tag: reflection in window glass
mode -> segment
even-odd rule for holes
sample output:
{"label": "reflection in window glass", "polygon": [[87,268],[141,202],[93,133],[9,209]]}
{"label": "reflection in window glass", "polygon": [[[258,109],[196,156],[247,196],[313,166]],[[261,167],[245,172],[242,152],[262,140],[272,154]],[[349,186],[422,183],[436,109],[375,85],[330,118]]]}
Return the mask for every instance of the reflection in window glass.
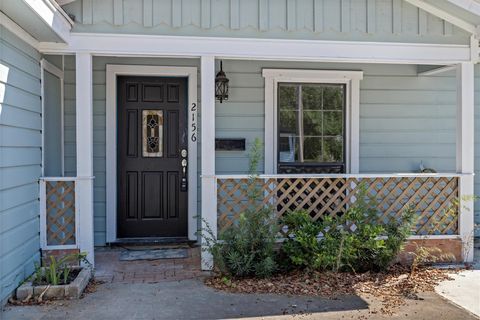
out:
{"label": "reflection in window glass", "polygon": [[345,86],[334,84],[311,84],[300,83],[296,84],[279,84],[278,102],[279,110],[278,114],[279,130],[279,152],[278,159],[280,163],[344,163],[345,107]]}

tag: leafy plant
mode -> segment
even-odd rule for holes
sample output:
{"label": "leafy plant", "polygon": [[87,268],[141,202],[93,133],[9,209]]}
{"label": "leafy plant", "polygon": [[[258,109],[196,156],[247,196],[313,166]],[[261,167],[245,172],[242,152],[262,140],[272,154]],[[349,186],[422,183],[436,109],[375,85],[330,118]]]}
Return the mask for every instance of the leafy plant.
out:
{"label": "leafy plant", "polygon": [[401,216],[399,220],[383,225],[378,222],[378,213],[375,201],[368,199],[365,188],[361,186],[356,201],[343,215],[334,217],[325,215],[323,221],[313,222],[308,214],[303,211],[291,212],[283,219],[283,223],[287,226],[290,233],[289,239],[284,243],[282,250],[294,266],[325,270],[339,271],[343,270],[358,271],[372,270],[377,271],[387,268],[402,249],[407,238],[411,233],[414,220],[414,213],[412,209],[407,209]]}
{"label": "leafy plant", "polygon": [[34,281],[37,284],[41,284],[45,283],[50,285],[54,285],[67,284],[72,270],[71,265],[75,263],[85,262],[86,264],[90,264],[86,258],[87,254],[84,252],[81,253],[75,253],[63,256],[62,258],[58,259],[53,256],[48,257],[50,258],[49,265],[43,268],[39,264],[35,264]]}
{"label": "leafy plant", "polygon": [[214,235],[211,228],[207,222],[205,230],[202,230],[202,236],[206,242],[207,246],[206,250],[212,254],[215,268],[221,273],[237,277],[255,276],[260,277],[267,277],[273,274],[277,269],[274,247],[278,230],[277,224],[272,209],[267,206],[259,206],[259,201],[261,193],[257,185],[257,176],[256,172],[258,164],[261,158],[261,143],[257,138],[250,150],[250,156],[249,167],[250,177],[246,186],[245,186],[248,197],[248,209],[241,213],[237,222],[219,235],[219,241]]}
{"label": "leafy plant", "polygon": [[440,248],[436,247],[429,247],[415,243],[416,247],[415,251],[410,253],[413,257],[412,264],[411,264],[409,277],[413,277],[413,276],[419,267],[422,266],[428,265],[439,262],[450,262],[455,260],[455,256],[450,253],[444,253]]}

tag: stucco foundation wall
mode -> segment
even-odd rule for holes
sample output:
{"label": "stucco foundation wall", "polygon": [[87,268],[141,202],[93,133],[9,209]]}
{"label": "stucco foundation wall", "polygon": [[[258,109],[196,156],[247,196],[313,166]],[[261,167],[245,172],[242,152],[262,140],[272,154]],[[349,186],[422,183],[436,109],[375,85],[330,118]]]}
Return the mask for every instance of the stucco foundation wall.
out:
{"label": "stucco foundation wall", "polygon": [[40,63],[41,56],[39,52],[0,25],[0,305],[22,280],[34,271],[34,261],[39,261],[39,189],[38,180],[41,174],[41,106]]}

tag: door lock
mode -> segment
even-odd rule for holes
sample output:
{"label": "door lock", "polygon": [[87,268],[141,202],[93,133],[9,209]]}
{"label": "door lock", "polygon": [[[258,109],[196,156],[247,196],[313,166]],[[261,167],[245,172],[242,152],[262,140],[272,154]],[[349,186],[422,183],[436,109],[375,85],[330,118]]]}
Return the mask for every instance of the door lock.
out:
{"label": "door lock", "polygon": [[[188,188],[187,179],[186,175],[187,161],[186,159],[182,159],[181,163],[183,176],[182,175],[180,186],[181,191],[185,192]],[[187,152],[185,151],[187,150],[182,150],[182,157],[183,155],[183,151]]]}
{"label": "door lock", "polygon": [[188,153],[186,149],[182,149],[181,152],[181,156],[184,158],[186,158]]}

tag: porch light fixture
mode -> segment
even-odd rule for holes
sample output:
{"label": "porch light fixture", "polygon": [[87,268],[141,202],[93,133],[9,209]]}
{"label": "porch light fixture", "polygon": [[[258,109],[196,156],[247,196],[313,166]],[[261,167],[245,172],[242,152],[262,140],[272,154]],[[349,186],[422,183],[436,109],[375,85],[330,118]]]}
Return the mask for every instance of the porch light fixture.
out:
{"label": "porch light fixture", "polygon": [[229,80],[223,70],[223,63],[224,62],[220,61],[220,71],[216,74],[215,81],[215,95],[216,99],[220,101],[221,104],[224,100],[228,100],[229,88]]}

